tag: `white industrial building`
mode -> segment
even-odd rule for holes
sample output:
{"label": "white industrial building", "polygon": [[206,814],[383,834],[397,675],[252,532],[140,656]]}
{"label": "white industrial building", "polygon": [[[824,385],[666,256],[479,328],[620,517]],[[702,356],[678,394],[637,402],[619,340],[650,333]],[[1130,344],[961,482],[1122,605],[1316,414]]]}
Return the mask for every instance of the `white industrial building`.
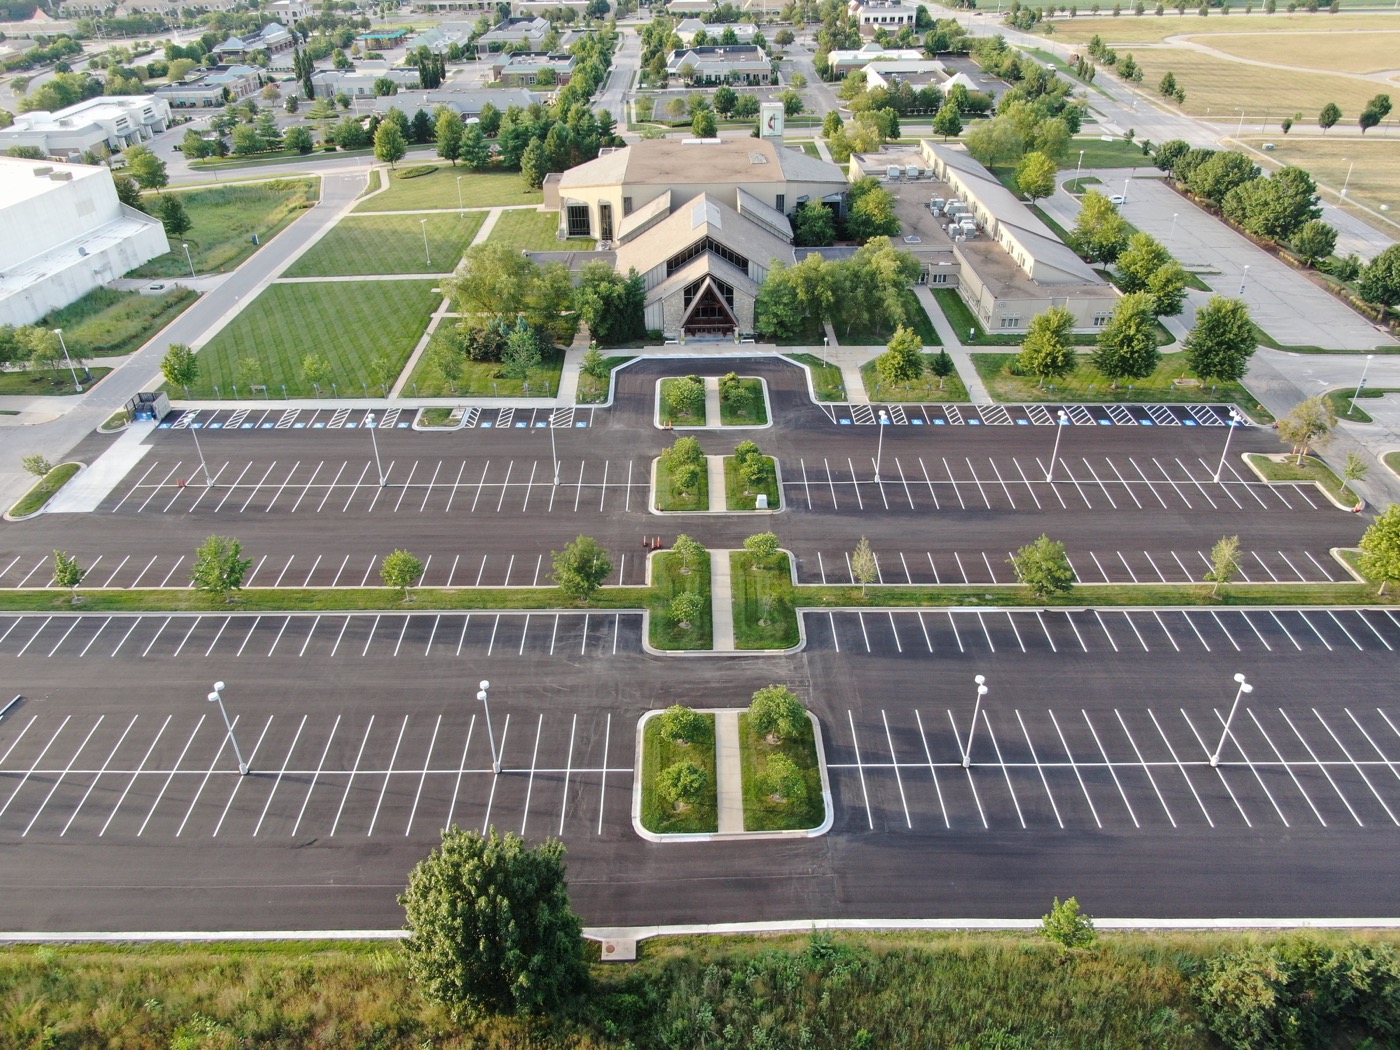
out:
{"label": "white industrial building", "polygon": [[166,100],[153,95],[95,97],[54,112],[34,111],[17,114],[11,126],[0,131],[0,153],[14,146],[36,147],[48,156],[77,158],[87,151],[97,152],[101,146],[116,151],[149,140],[169,127],[172,109]]}
{"label": "white industrial building", "polygon": [[111,171],[103,166],[56,164],[0,156],[0,227],[6,234],[0,241],[0,324],[28,325],[170,249],[161,221],[119,203]]}

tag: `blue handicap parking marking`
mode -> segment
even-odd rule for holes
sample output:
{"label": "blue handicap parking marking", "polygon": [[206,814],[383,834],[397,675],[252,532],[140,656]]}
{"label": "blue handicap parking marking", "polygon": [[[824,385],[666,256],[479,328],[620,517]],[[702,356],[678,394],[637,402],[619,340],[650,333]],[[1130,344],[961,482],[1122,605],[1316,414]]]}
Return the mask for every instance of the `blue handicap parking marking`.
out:
{"label": "blue handicap parking marking", "polygon": [[412,424],[409,422],[399,422],[396,426],[401,429],[409,428]]}
{"label": "blue handicap parking marking", "polygon": [[589,424],[585,421],[575,421],[574,426],[577,428],[586,428]]}
{"label": "blue handicap parking marking", "polygon": [[1015,421],[1017,425],[1030,425],[1029,420],[1023,419],[1017,419]]}
{"label": "blue handicap parking marking", "polygon": [[212,422],[208,425],[210,429],[222,429],[224,425],[222,422]]}
{"label": "blue handicap parking marking", "polygon": [[548,423],[543,421],[537,421],[533,424],[535,428],[547,428]]}
{"label": "blue handicap parking marking", "polygon": [[301,429],[306,427],[305,423],[298,422],[293,424],[293,429]]}
{"label": "blue handicap parking marking", "polygon": [[1099,425],[1109,426],[1113,425],[1112,421],[1108,419],[1101,418],[1097,421]]}
{"label": "blue handicap parking marking", "polygon": [[482,429],[488,429],[492,428],[494,424],[491,422],[482,422],[480,425]]}
{"label": "blue handicap parking marking", "polygon": [[1140,425],[1147,426],[1154,426],[1156,425],[1154,421],[1145,419],[1140,421]]}
{"label": "blue handicap parking marking", "polygon": [[520,421],[515,423],[515,428],[525,428],[529,425],[524,421]]}
{"label": "blue handicap parking marking", "polygon": [[274,429],[274,424],[269,422],[267,423],[262,423],[259,428],[266,429]]}
{"label": "blue handicap parking marking", "polygon": [[946,419],[936,419],[932,421],[936,425],[946,425]]}
{"label": "blue handicap parking marking", "polygon": [[167,429],[171,428],[172,424],[163,422],[157,425],[159,429]]}
{"label": "blue handicap parking marking", "polygon": [[838,423],[841,425],[851,425],[851,420],[847,418],[838,419]]}
{"label": "blue handicap parking marking", "polygon": [[253,423],[242,423],[240,429],[254,429],[256,425]]}
{"label": "blue handicap parking marking", "polygon": [[312,428],[324,428],[326,424],[323,422],[316,422],[312,424]]}
{"label": "blue handicap parking marking", "polygon": [[969,418],[967,421],[968,425],[981,425],[982,420],[974,418]]}
{"label": "blue handicap parking marking", "polygon": [[910,421],[912,425],[924,425],[924,420],[917,418],[912,418]]}
{"label": "blue handicap parking marking", "polygon": [[346,429],[354,429],[359,425],[356,423],[351,421],[347,421],[344,425]]}
{"label": "blue handicap parking marking", "polygon": [[1183,419],[1183,424],[1187,426],[1194,426],[1198,425],[1196,420],[1192,419]]}

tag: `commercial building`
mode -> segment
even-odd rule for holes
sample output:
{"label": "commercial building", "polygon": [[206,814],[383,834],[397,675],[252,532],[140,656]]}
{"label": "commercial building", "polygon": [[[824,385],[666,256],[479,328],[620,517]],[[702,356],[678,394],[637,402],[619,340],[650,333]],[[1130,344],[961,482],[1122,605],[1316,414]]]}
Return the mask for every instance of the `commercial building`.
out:
{"label": "commercial building", "polygon": [[517,51],[513,53],[497,56],[492,65],[494,80],[511,87],[539,84],[542,74],[546,83],[552,86],[564,86],[571,80],[575,62],[573,55],[558,53]]}
{"label": "commercial building", "polygon": [[686,18],[677,25],[674,31],[684,45],[689,46],[694,42],[696,36],[703,31],[710,40],[718,41],[726,30],[733,30],[738,44],[752,44],[758,33],[758,27],[752,24],[721,24],[707,23],[697,18]]}
{"label": "commercial building", "polygon": [[897,0],[850,0],[848,9],[855,17],[861,30],[872,32],[878,29],[884,29],[896,32],[905,27],[914,27],[916,20],[915,7],[906,6]]}
{"label": "commercial building", "polygon": [[859,49],[853,50],[832,50],[827,57],[828,64],[834,75],[840,78],[855,70],[863,69],[875,62],[907,62],[923,60],[924,56],[919,49],[886,49],[881,45],[872,41]]}
{"label": "commercial building", "polygon": [[294,37],[287,29],[277,22],[272,22],[255,31],[241,36],[232,36],[214,48],[213,53],[223,62],[240,61],[257,51],[264,51],[271,55],[291,49],[295,41]]}
{"label": "commercial building", "polygon": [[769,57],[763,49],[751,44],[747,45],[707,45],[672,51],[667,62],[667,72],[669,76],[684,78],[696,84],[750,84],[767,83],[772,73],[772,67]]}
{"label": "commercial building", "polygon": [[229,65],[215,67],[181,83],[164,85],[155,89],[155,94],[175,108],[216,107],[224,105],[228,101],[246,97],[258,91],[261,85],[261,73],[257,68],[245,65]]}
{"label": "commercial building", "polygon": [[0,323],[26,326],[170,249],[161,221],[119,203],[111,171],[104,166],[55,164],[0,156],[0,227],[6,234],[0,241]]}
{"label": "commercial building", "polygon": [[513,16],[503,20],[479,38],[479,43],[485,50],[498,51],[508,44],[525,45],[527,50],[538,50],[551,31],[551,25],[546,19],[536,16]]}
{"label": "commercial building", "polygon": [[864,67],[867,88],[879,87],[894,90],[902,83],[906,83],[916,90],[926,87],[937,87],[943,90],[947,79],[946,69],[943,63],[935,59],[908,60],[873,62]]}
{"label": "commercial building", "polygon": [[19,146],[39,148],[46,156],[77,159],[87,152],[100,152],[102,148],[117,151],[150,139],[168,128],[172,110],[166,100],[155,95],[95,97],[54,112],[34,111],[18,114],[11,127],[0,130],[0,152]]}
{"label": "commercial building", "polygon": [[[377,65],[361,63],[357,67],[347,70],[318,70],[312,74],[312,87],[317,98],[333,98],[341,92],[353,98],[374,97],[374,85],[377,80],[386,78],[397,84],[400,90],[419,88],[420,76],[418,69],[411,67],[391,67],[386,64]],[[388,96],[392,104],[395,96]]]}
{"label": "commercial building", "polygon": [[373,110],[381,115],[395,107],[410,115],[418,108],[433,114],[439,106],[446,106],[467,121],[477,118],[487,103],[504,113],[511,106],[527,107],[543,100],[541,95],[519,88],[454,90],[449,85],[432,91],[413,90],[403,91],[396,95],[376,97],[373,101]]}

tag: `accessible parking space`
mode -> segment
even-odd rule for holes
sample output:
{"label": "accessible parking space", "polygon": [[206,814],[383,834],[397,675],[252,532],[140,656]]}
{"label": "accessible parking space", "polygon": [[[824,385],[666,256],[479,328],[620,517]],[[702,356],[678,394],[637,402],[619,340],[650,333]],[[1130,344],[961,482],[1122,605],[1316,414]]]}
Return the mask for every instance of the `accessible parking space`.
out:
{"label": "accessible parking space", "polygon": [[1019,404],[894,403],[888,404],[831,402],[819,406],[830,421],[839,426],[869,426],[883,420],[883,425],[942,426],[1046,426],[1058,423],[1060,413],[1064,412],[1066,425],[1093,426],[1224,426],[1230,424],[1231,404],[1065,404],[1043,403]]}
{"label": "accessible parking space", "polygon": [[[416,409],[306,408],[287,406],[279,407],[174,410],[157,425],[160,430],[263,431],[281,431],[357,429],[412,429]],[[595,408],[588,406],[556,408],[552,406],[528,407],[487,407],[462,404],[462,429],[496,430],[545,429],[550,427],[587,428],[594,425]]]}

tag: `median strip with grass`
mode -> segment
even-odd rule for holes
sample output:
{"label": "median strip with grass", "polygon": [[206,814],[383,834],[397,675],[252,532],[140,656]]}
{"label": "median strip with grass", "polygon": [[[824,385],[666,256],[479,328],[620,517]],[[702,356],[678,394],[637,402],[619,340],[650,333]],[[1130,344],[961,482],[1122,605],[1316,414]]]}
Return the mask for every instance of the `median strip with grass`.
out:
{"label": "median strip with grass", "polygon": [[706,511],[710,509],[708,472],[703,461],[695,468],[664,455],[655,461],[655,509],[664,512],[685,512]]}
{"label": "median strip with grass", "polygon": [[725,382],[721,380],[721,411],[720,425],[725,426],[766,426],[769,420],[765,385],[760,379],[752,377],[739,377],[733,381],[734,393],[727,397]]}
{"label": "median strip with grass", "polygon": [[[709,557],[703,554],[696,558],[694,564],[687,566],[679,554],[672,552],[660,552],[653,556],[651,562],[652,585],[648,595],[650,645],[657,649],[672,651],[705,651],[712,647],[711,586]],[[675,598],[682,593],[694,593],[702,599],[703,605],[689,622],[677,620],[673,606]]]}
{"label": "median strip with grass", "polygon": [[[802,719],[803,731],[778,739],[767,737],[753,729],[751,715],[746,712],[739,716],[739,726],[745,831],[775,831],[808,830],[820,827],[826,818],[820,766],[811,719]],[[789,760],[801,776],[801,790],[781,796],[774,792],[765,792],[765,776],[774,757],[780,755]]]}
{"label": "median strip with grass", "polygon": [[635,359],[634,354],[605,357],[600,365],[604,375],[597,376],[585,371],[580,372],[576,395],[576,404],[602,404],[608,400],[611,390],[613,371],[619,367]]}
{"label": "median strip with grass", "polygon": [[29,492],[10,509],[9,514],[13,517],[20,517],[35,513],[44,507],[49,501],[80,469],[80,464],[71,462],[62,464],[52,469],[31,488]]}
{"label": "median strip with grass", "polygon": [[944,379],[934,373],[934,363],[939,354],[924,354],[924,372],[918,378],[908,381],[886,382],[881,376],[877,361],[873,360],[861,366],[861,374],[868,397],[874,402],[964,403],[971,400],[964,383],[955,371]]}
{"label": "median strip with grass", "polygon": [[1246,454],[1246,462],[1264,479],[1273,482],[1314,482],[1338,504],[1347,508],[1356,507],[1360,502],[1359,497],[1322,461],[1312,456],[1297,457],[1290,454],[1282,455],[1277,458],[1261,454]]}
{"label": "median strip with grass", "polygon": [[724,471],[726,487],[726,509],[730,511],[751,511],[756,509],[758,495],[763,494],[767,496],[767,510],[779,510],[781,505],[781,494],[777,480],[775,460],[770,456],[758,457],[763,469],[761,476],[754,478],[745,478],[738,456],[725,456],[724,461]]}
{"label": "median strip with grass", "polygon": [[1354,403],[1359,400],[1381,398],[1388,394],[1400,393],[1400,388],[1364,388],[1358,392],[1355,386],[1328,390],[1325,396],[1332,405],[1338,420],[1350,422],[1372,423],[1373,419],[1366,411]]}
{"label": "median strip with grass", "polygon": [[704,427],[707,422],[705,402],[702,397],[698,402],[686,398],[683,391],[695,385],[693,378],[667,378],[660,381],[659,408],[662,424],[671,427]]}
{"label": "median strip with grass", "polygon": [[747,551],[734,551],[730,553],[735,646],[740,650],[790,649],[798,644],[800,635],[795,608],[795,590],[792,584],[789,555],[781,552],[762,565]]}
{"label": "median strip with grass", "polygon": [[[648,718],[644,724],[641,771],[641,822],[645,829],[657,834],[715,833],[718,829],[718,811],[715,742],[715,714],[697,713],[706,727],[690,741],[668,741],[661,731],[661,717]],[[694,763],[707,778],[702,798],[687,803],[671,802],[659,788],[658,782],[663,771],[682,761]]]}

